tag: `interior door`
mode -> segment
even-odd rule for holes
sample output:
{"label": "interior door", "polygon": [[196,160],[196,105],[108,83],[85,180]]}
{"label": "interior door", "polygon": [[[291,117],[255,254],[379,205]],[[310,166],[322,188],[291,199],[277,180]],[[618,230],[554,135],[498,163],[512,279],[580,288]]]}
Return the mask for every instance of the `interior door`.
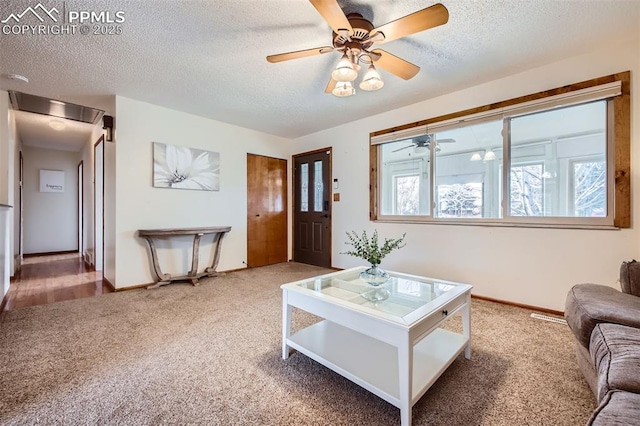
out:
{"label": "interior door", "polygon": [[320,150],[294,156],[294,213],[293,217],[294,235],[294,261],[325,267],[331,267],[331,173],[331,148]]}
{"label": "interior door", "polygon": [[84,219],[83,214],[84,210],[83,205],[84,198],[83,195],[84,191],[83,187],[84,183],[83,160],[78,165],[78,252],[80,253],[80,257],[83,258],[84,252],[83,242],[84,230]]}
{"label": "interior door", "polygon": [[101,136],[94,146],[94,267],[96,271],[103,271],[103,256],[104,248],[103,241],[104,231],[103,220],[104,210],[103,206],[104,200],[104,136]]}
{"label": "interior door", "polygon": [[247,263],[249,267],[255,267],[284,262],[288,261],[287,210],[287,160],[251,154],[247,154]]}

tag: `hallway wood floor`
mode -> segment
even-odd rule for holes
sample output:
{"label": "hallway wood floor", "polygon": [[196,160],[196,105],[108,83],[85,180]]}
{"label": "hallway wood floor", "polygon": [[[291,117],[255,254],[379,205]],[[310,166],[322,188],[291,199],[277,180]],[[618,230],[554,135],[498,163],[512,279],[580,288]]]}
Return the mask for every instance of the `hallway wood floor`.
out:
{"label": "hallway wood floor", "polygon": [[22,268],[11,284],[6,300],[5,311],[23,307],[46,304],[94,296],[112,292],[111,288],[103,282],[101,272],[92,271],[88,269],[78,253],[31,257],[25,258],[22,264]]}

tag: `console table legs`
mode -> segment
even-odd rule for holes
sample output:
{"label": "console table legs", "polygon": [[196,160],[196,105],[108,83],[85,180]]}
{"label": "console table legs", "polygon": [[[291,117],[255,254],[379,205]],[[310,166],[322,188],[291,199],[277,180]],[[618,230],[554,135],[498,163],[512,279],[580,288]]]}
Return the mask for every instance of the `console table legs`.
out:
{"label": "console table legs", "polygon": [[192,269],[188,272],[187,276],[191,277],[190,282],[195,286],[199,285],[198,280],[197,272],[199,259],[199,252],[200,240],[203,234],[195,234],[194,237],[192,257]]}
{"label": "console table legs", "polygon": [[222,238],[226,232],[219,232],[215,234],[213,242],[213,260],[211,266],[205,268],[204,272],[198,273],[199,253],[200,241],[205,232],[201,233],[195,233],[193,243],[191,269],[186,275],[182,276],[174,277],[170,274],[162,272],[159,262],[155,243],[152,236],[148,235],[141,235],[147,242],[149,246],[151,254],[152,266],[159,281],[146,287],[148,289],[156,288],[170,283],[174,281],[183,280],[189,281],[195,286],[199,285],[199,278],[204,276],[211,277],[220,275],[216,270],[219,261]]}
{"label": "console table legs", "polygon": [[163,273],[159,265],[156,247],[154,242],[152,238],[147,236],[142,237],[147,241],[150,248],[151,255],[152,259],[152,264],[158,280],[155,284],[147,287],[147,289],[156,288],[162,285],[169,284],[171,281],[171,275]]}

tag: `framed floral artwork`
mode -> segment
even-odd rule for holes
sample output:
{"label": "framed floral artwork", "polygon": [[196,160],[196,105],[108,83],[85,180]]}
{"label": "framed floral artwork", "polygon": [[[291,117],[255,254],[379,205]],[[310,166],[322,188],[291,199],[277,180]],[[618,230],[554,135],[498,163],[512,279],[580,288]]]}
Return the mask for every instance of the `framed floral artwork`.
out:
{"label": "framed floral artwork", "polygon": [[197,149],[177,146],[161,143],[153,142],[153,187],[215,191],[219,191],[219,174],[220,164],[219,153]]}

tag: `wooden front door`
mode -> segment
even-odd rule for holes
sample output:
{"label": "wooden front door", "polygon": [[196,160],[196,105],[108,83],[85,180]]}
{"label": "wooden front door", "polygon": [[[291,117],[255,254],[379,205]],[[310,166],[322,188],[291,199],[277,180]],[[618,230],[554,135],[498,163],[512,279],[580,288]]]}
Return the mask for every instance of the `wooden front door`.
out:
{"label": "wooden front door", "polygon": [[280,159],[251,154],[247,154],[247,195],[248,199],[247,210],[247,263],[249,267],[255,267],[284,262],[288,261],[287,212],[287,160]]}
{"label": "wooden front door", "polygon": [[331,267],[331,148],[321,150],[294,156],[294,198],[293,215],[294,237],[294,261],[325,267]]}

